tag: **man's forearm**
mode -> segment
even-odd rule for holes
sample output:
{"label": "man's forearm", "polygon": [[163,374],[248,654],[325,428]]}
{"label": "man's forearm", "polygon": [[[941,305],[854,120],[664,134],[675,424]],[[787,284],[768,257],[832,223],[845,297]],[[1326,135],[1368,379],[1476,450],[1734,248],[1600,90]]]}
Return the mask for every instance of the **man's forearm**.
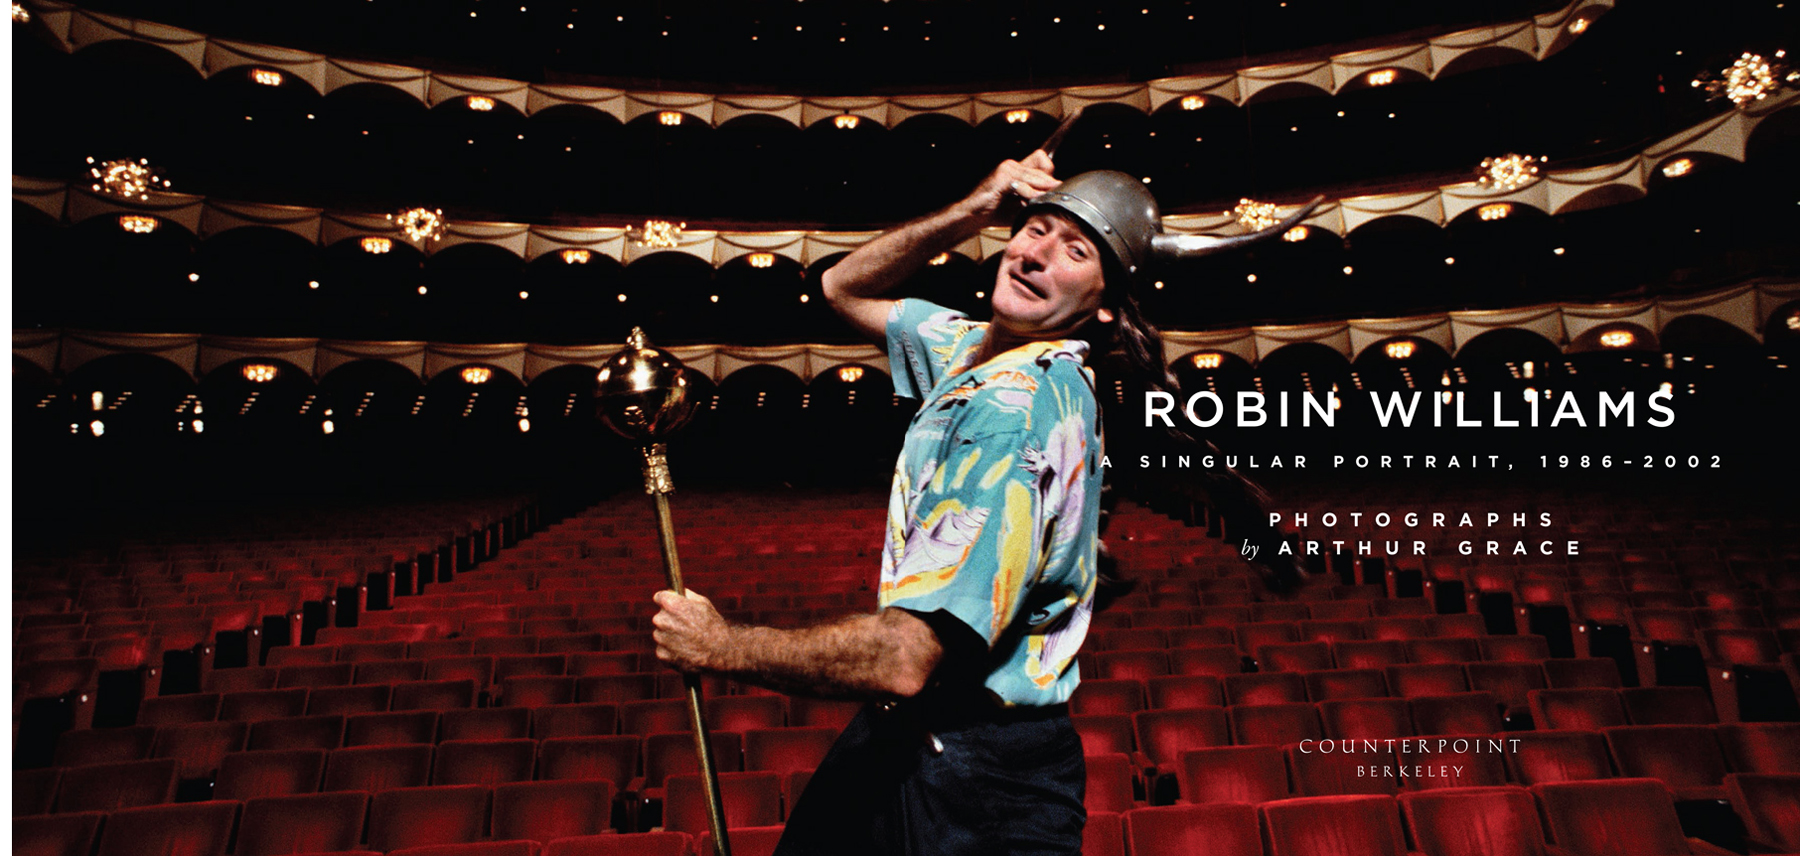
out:
{"label": "man's forearm", "polygon": [[844,298],[876,298],[892,290],[925,265],[929,259],[977,235],[985,223],[984,217],[971,209],[966,199],[950,206],[886,232],[851,253],[825,273],[821,285],[826,297],[832,300]]}
{"label": "man's forearm", "polygon": [[862,699],[908,697],[923,689],[943,652],[931,629],[920,619],[903,611],[890,609],[873,615],[857,615],[828,624],[794,629],[733,625],[707,668],[739,680],[799,694]]}

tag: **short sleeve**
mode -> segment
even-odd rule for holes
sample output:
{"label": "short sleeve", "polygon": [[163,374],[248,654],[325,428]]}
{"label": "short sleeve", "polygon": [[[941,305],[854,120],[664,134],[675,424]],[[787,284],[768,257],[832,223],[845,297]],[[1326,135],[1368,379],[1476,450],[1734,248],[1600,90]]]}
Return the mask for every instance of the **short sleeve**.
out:
{"label": "short sleeve", "polygon": [[952,614],[993,645],[1012,621],[1039,562],[1040,532],[1038,498],[1024,460],[1031,434],[1026,430],[955,439],[949,459],[939,465],[928,482],[918,486],[922,491],[915,519],[889,581],[883,580],[882,605],[923,613],[941,610]]}
{"label": "short sleeve", "polygon": [[886,324],[887,350],[896,394],[906,398],[923,399],[942,377],[948,366],[957,340],[971,326],[963,314],[927,301],[909,298],[895,301]]}

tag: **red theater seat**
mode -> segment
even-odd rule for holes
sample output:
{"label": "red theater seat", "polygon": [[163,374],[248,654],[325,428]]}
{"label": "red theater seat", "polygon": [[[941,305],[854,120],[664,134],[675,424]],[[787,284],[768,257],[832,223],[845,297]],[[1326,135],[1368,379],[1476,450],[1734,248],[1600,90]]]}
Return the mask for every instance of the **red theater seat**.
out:
{"label": "red theater seat", "polygon": [[1234,742],[1238,745],[1268,744],[1283,745],[1322,738],[1323,733],[1316,706],[1308,702],[1231,707],[1227,709],[1232,728]]}
{"label": "red theater seat", "polygon": [[1174,648],[1169,651],[1171,673],[1175,675],[1198,675],[1220,677],[1239,674],[1243,669],[1242,655],[1235,645],[1206,645],[1189,648]]}
{"label": "red theater seat", "polygon": [[618,712],[616,705],[601,703],[580,703],[564,705],[548,705],[532,710],[532,737],[541,740],[560,737],[602,736],[617,733]]}
{"label": "red theater seat", "polygon": [[1540,662],[1550,658],[1550,650],[1545,637],[1534,635],[1504,635],[1500,636],[1484,636],[1477,640],[1483,660],[1509,662]]}
{"label": "red theater seat", "polygon": [[307,715],[346,715],[388,711],[390,703],[392,688],[387,683],[344,687],[319,688],[309,692]]}
{"label": "red theater seat", "polygon": [[344,717],[344,747],[402,745],[435,743],[440,715],[437,711],[425,710],[359,714]]}
{"label": "red theater seat", "polygon": [[482,840],[485,831],[490,793],[488,788],[480,785],[453,785],[445,786],[397,788],[374,793],[370,810],[368,843],[371,848],[384,851],[423,846],[472,843]]}
{"label": "red theater seat", "polygon": [[1082,856],[1126,856],[1126,846],[1124,836],[1123,815],[1112,812],[1090,812],[1083,830]]}
{"label": "red theater seat", "polygon": [[1403,744],[1401,761],[1408,772],[1402,783],[1410,790],[1423,790],[1506,785],[1505,753],[1512,744],[1505,742],[1505,734],[1492,737],[1473,735],[1433,735]]}
{"label": "red theater seat", "polygon": [[1743,821],[1752,844],[1750,852],[1800,852],[1800,774],[1756,774],[1734,773],[1726,777],[1727,792],[1734,810]]}
{"label": "red theater seat", "polygon": [[1125,813],[1125,826],[1132,856],[1189,856],[1193,854],[1254,854],[1260,852],[1260,835],[1256,809],[1248,804],[1200,804],[1141,808]]}
{"label": "red theater seat", "polygon": [[525,707],[494,707],[462,710],[446,710],[440,715],[438,740],[442,741],[461,740],[489,740],[531,738],[532,710]]}
{"label": "red theater seat", "polygon": [[1488,734],[1501,730],[1502,724],[1497,703],[1490,694],[1483,692],[1473,692],[1438,696],[1423,696],[1410,699],[1409,703],[1416,732],[1420,734]]}
{"label": "red theater seat", "polygon": [[106,816],[104,812],[92,811],[51,815],[17,816],[13,819],[12,856],[91,856],[101,823]]}
{"label": "red theater seat", "polygon": [[50,813],[54,807],[57,790],[62,770],[51,768],[14,771],[12,775],[13,817]]}
{"label": "red theater seat", "polygon": [[1102,714],[1098,715],[1071,715],[1070,719],[1081,740],[1085,755],[1116,753],[1131,754],[1134,750],[1133,726],[1131,716],[1122,714]]}
{"label": "red theater seat", "polygon": [[156,732],[153,726],[140,724],[128,727],[74,730],[65,732],[58,738],[53,757],[55,766],[64,767],[143,760],[149,758]]}
{"label": "red theater seat", "polygon": [[[1557,847],[1585,856],[1651,856],[1655,854],[1682,854],[1694,851],[1689,840],[1684,837],[1669,790],[1655,779],[1617,779],[1534,785],[1531,790],[1538,797],[1545,826]],[[1705,849],[1698,852],[1719,853],[1724,851]]]}
{"label": "red theater seat", "polygon": [[1390,745],[1385,741],[1367,743],[1329,740],[1315,743],[1291,744],[1284,747],[1295,793],[1304,796],[1320,796],[1350,794],[1394,794],[1400,786],[1397,777],[1399,766],[1398,743]]}
{"label": "red theater seat", "polygon": [[375,792],[397,788],[425,786],[429,780],[433,746],[426,744],[342,748],[329,753],[321,791],[358,791]]}
{"label": "red theater seat", "polygon": [[1246,657],[1254,657],[1261,646],[1296,642],[1300,642],[1298,624],[1294,622],[1254,622],[1238,625],[1234,631],[1240,654]]}
{"label": "red theater seat", "polygon": [[1266,856],[1403,856],[1407,851],[1394,797],[1381,795],[1357,795],[1296,798],[1266,803],[1258,807],[1266,832]]}
{"label": "red theater seat", "polygon": [[611,782],[603,780],[559,780],[510,783],[497,786],[493,791],[492,837],[497,840],[525,839],[544,843],[557,838],[598,834],[610,829],[614,790]]}
{"label": "red theater seat", "polygon": [[[644,739],[644,788],[649,789],[660,789],[668,776],[697,773],[701,770],[692,732],[667,732],[648,735]],[[722,772],[742,771],[743,745],[742,735],[734,732],[710,731],[708,735],[714,756],[716,769]],[[653,793],[650,798],[658,798]]]}
{"label": "red theater seat", "polygon": [[1516,749],[1505,756],[1510,775],[1514,781],[1527,786],[1543,784],[1610,778],[1614,775],[1608,747],[1604,736],[1598,732],[1576,731],[1534,731],[1503,735],[1509,740],[1517,740]]}
{"label": "red theater seat", "polygon": [[632,834],[611,834],[565,838],[550,841],[540,856],[691,856],[692,838],[684,833],[670,832],[648,832]]}
{"label": "red theater seat", "polygon": [[1464,637],[1427,637],[1410,639],[1406,642],[1408,661],[1415,664],[1462,664],[1480,661],[1479,645],[1477,639]]}
{"label": "red theater seat", "polygon": [[244,805],[234,856],[276,856],[280,854],[321,853],[356,850],[363,836],[364,820],[370,801],[369,793],[352,791],[248,800]]}
{"label": "red theater seat", "polygon": [[96,856],[138,856],[143,853],[161,856],[224,856],[240,808],[236,801],[211,801],[126,809],[113,812],[106,819]]}
{"label": "red theater seat", "polygon": [[456,679],[415,681],[393,684],[390,710],[439,710],[474,707],[478,687],[473,679]]}
{"label": "red theater seat", "polygon": [[1320,718],[1326,738],[1333,740],[1377,740],[1411,736],[1414,732],[1407,701],[1402,699],[1367,698],[1323,702],[1319,704]]}
{"label": "red theater seat", "polygon": [[318,749],[329,750],[339,748],[342,744],[345,717],[341,715],[311,715],[251,723],[246,749],[252,750],[303,749]]}
{"label": "red theater seat", "polygon": [[1117,650],[1100,652],[1093,655],[1096,679],[1120,679],[1138,681],[1169,674],[1169,664],[1166,650]]}
{"label": "red theater seat", "polygon": [[544,739],[539,746],[538,780],[597,779],[611,782],[616,792],[624,792],[638,773],[643,741],[634,736],[598,736]]}
{"label": "red theater seat", "polygon": [[1711,727],[1686,725],[1614,726],[1603,731],[1612,753],[1613,761],[1623,778],[1659,778],[1682,800],[1723,799],[1723,781],[1727,771],[1724,756]]}
{"label": "red theater seat", "polygon": [[214,799],[243,801],[257,798],[312,793],[317,792],[323,775],[327,753],[319,749],[290,749],[235,752],[223,757],[213,792]]}
{"label": "red theater seat", "polygon": [[1385,674],[1392,695],[1403,698],[1423,696],[1446,695],[1468,691],[1467,677],[1461,664],[1445,663],[1426,664],[1400,664],[1387,667]]}
{"label": "red theater seat", "polygon": [[[781,776],[770,772],[721,772],[719,776],[720,795],[724,806],[727,828],[772,826],[781,822]],[[709,828],[709,811],[704,793],[702,777],[697,774],[671,775],[666,782],[663,818],[665,830],[697,835]]]}
{"label": "red theater seat", "polygon": [[618,708],[621,733],[643,735],[653,733],[687,731],[692,731],[691,715],[686,699],[662,699],[655,700],[623,702]]}
{"label": "red theater seat", "polygon": [[1406,651],[1404,643],[1396,640],[1346,640],[1332,645],[1334,662],[1339,669],[1381,669],[1406,663]]}
{"label": "red theater seat", "polygon": [[522,840],[506,841],[494,841],[409,847],[391,851],[387,856],[539,856],[539,842]]}
{"label": "red theater seat", "polygon": [[1172,771],[1182,753],[1189,750],[1231,745],[1229,725],[1225,709],[1221,707],[1193,707],[1176,709],[1143,711],[1132,716],[1137,745],[1148,759],[1161,771]]}
{"label": "red theater seat", "polygon": [[1272,745],[1256,745],[1191,750],[1181,753],[1176,768],[1181,803],[1256,803],[1285,798],[1291,794],[1285,759],[1280,748]]}
{"label": "red theater seat", "polygon": [[1123,812],[1133,808],[1134,774],[1130,758],[1122,753],[1088,753],[1085,757],[1086,783],[1084,793],[1084,806],[1091,811]]}
{"label": "red theater seat", "polygon": [[481,785],[490,788],[500,783],[527,781],[531,780],[537,748],[536,741],[526,738],[491,740],[447,740],[437,745],[432,781],[433,785]]}
{"label": "red theater seat", "polygon": [[1592,688],[1534,690],[1528,693],[1529,704],[1535,726],[1538,730],[1595,730],[1629,724],[1616,690]]}
{"label": "red theater seat", "polygon": [[802,697],[790,697],[789,702],[789,725],[803,727],[828,727],[842,731],[864,706],[862,702]]}
{"label": "red theater seat", "polygon": [[[351,684],[355,668],[354,664],[347,662],[324,662],[306,664],[282,665],[278,673],[276,684],[277,688],[338,686]],[[276,652],[295,649],[275,648]]]}
{"label": "red theater seat", "polygon": [[422,680],[425,675],[426,661],[422,659],[394,659],[365,661],[354,663],[354,684],[389,684]]}
{"label": "red theater seat", "polygon": [[1267,672],[1306,672],[1332,669],[1334,664],[1329,643],[1320,641],[1309,641],[1260,645],[1254,654],[1261,670]]}
{"label": "red theater seat", "polygon": [[1285,672],[1227,675],[1221,682],[1227,704],[1235,706],[1281,704],[1308,701],[1304,680],[1298,673]]}
{"label": "red theater seat", "polygon": [[1374,641],[1401,641],[1422,639],[1433,635],[1426,617],[1416,616],[1387,616],[1374,618],[1365,623],[1365,638]]}
{"label": "red theater seat", "polygon": [[758,729],[776,729],[784,726],[786,719],[786,699],[778,695],[739,695],[704,699],[703,703],[706,713],[706,721],[709,728],[724,731],[747,732]]}
{"label": "red theater seat", "polygon": [[253,722],[304,715],[310,690],[301,687],[283,689],[258,690],[224,693],[221,699],[218,719],[222,721]]}
{"label": "red theater seat", "polygon": [[1219,678],[1205,675],[1174,675],[1157,678],[1153,678],[1146,682],[1146,687],[1150,709],[1168,709],[1207,706],[1219,706],[1223,704],[1223,693]]}
{"label": "red theater seat", "polygon": [[1638,687],[1619,690],[1620,699],[1632,725],[1676,724],[1705,725],[1718,723],[1716,712],[1705,690],[1697,687]]}
{"label": "red theater seat", "polygon": [[1096,680],[1082,680],[1070,698],[1070,712],[1077,715],[1116,714],[1128,714],[1144,709],[1144,684],[1137,680]]}
{"label": "red theater seat", "polygon": [[1386,682],[1382,670],[1341,668],[1332,670],[1303,673],[1308,696],[1312,701],[1319,702],[1338,700],[1383,698],[1388,695]]}
{"label": "red theater seat", "polygon": [[1459,787],[1404,794],[1398,798],[1407,829],[1415,847],[1432,856],[1545,856],[1546,847],[1532,795],[1522,787]]}
{"label": "red theater seat", "polygon": [[1605,657],[1584,658],[1552,658],[1542,663],[1549,689],[1592,687],[1597,688],[1618,688],[1623,685],[1616,661]]}
{"label": "red theater seat", "polygon": [[1744,723],[1718,725],[1716,733],[1730,769],[1739,773],[1776,774],[1800,774],[1800,723],[1782,722]]}
{"label": "red theater seat", "polygon": [[140,703],[135,722],[141,726],[162,726],[210,722],[216,721],[218,717],[221,693],[192,693],[180,695],[144,698]]}
{"label": "red theater seat", "polygon": [[173,758],[179,762],[178,775],[181,779],[211,779],[225,754],[243,750],[247,741],[248,725],[243,722],[219,722],[181,725],[159,728],[152,752],[154,758]]}
{"label": "red theater seat", "polygon": [[573,703],[575,699],[577,678],[555,675],[523,675],[509,677],[499,680],[494,704],[525,708],[534,708],[548,705]]}
{"label": "red theater seat", "polygon": [[804,770],[815,770],[835,742],[839,732],[830,728],[781,728],[777,729],[754,729],[743,732],[745,769],[751,771],[771,771],[784,774]]}

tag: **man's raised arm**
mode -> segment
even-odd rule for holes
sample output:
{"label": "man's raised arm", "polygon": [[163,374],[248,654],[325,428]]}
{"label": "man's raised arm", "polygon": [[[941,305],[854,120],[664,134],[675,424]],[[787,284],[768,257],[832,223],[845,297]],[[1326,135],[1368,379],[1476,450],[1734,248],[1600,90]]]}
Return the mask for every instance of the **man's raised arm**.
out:
{"label": "man's raised arm", "polygon": [[835,310],[859,333],[879,343],[885,343],[885,325],[892,301],[882,297],[924,266],[928,260],[977,235],[983,227],[1005,222],[1017,209],[1019,199],[1031,199],[1061,183],[1052,176],[1053,162],[1041,151],[1034,152],[1023,161],[1008,160],[999,165],[969,196],[943,209],[886,232],[848,255],[822,275],[822,292]]}

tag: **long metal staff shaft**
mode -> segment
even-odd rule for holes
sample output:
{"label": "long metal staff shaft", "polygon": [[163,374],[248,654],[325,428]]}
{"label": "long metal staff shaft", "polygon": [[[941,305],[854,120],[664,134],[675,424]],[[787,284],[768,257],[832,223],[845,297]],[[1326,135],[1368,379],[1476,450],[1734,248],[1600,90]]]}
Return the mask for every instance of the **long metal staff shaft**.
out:
{"label": "long metal staff shaft", "polygon": [[[677,594],[685,594],[682,579],[668,494],[674,490],[668,472],[665,445],[658,443],[644,447],[644,464],[647,490],[653,497],[663,560],[669,588]],[[712,748],[704,721],[699,677],[688,673],[684,678],[697,754],[700,762],[711,830],[718,856],[730,856],[723,803]]]}

